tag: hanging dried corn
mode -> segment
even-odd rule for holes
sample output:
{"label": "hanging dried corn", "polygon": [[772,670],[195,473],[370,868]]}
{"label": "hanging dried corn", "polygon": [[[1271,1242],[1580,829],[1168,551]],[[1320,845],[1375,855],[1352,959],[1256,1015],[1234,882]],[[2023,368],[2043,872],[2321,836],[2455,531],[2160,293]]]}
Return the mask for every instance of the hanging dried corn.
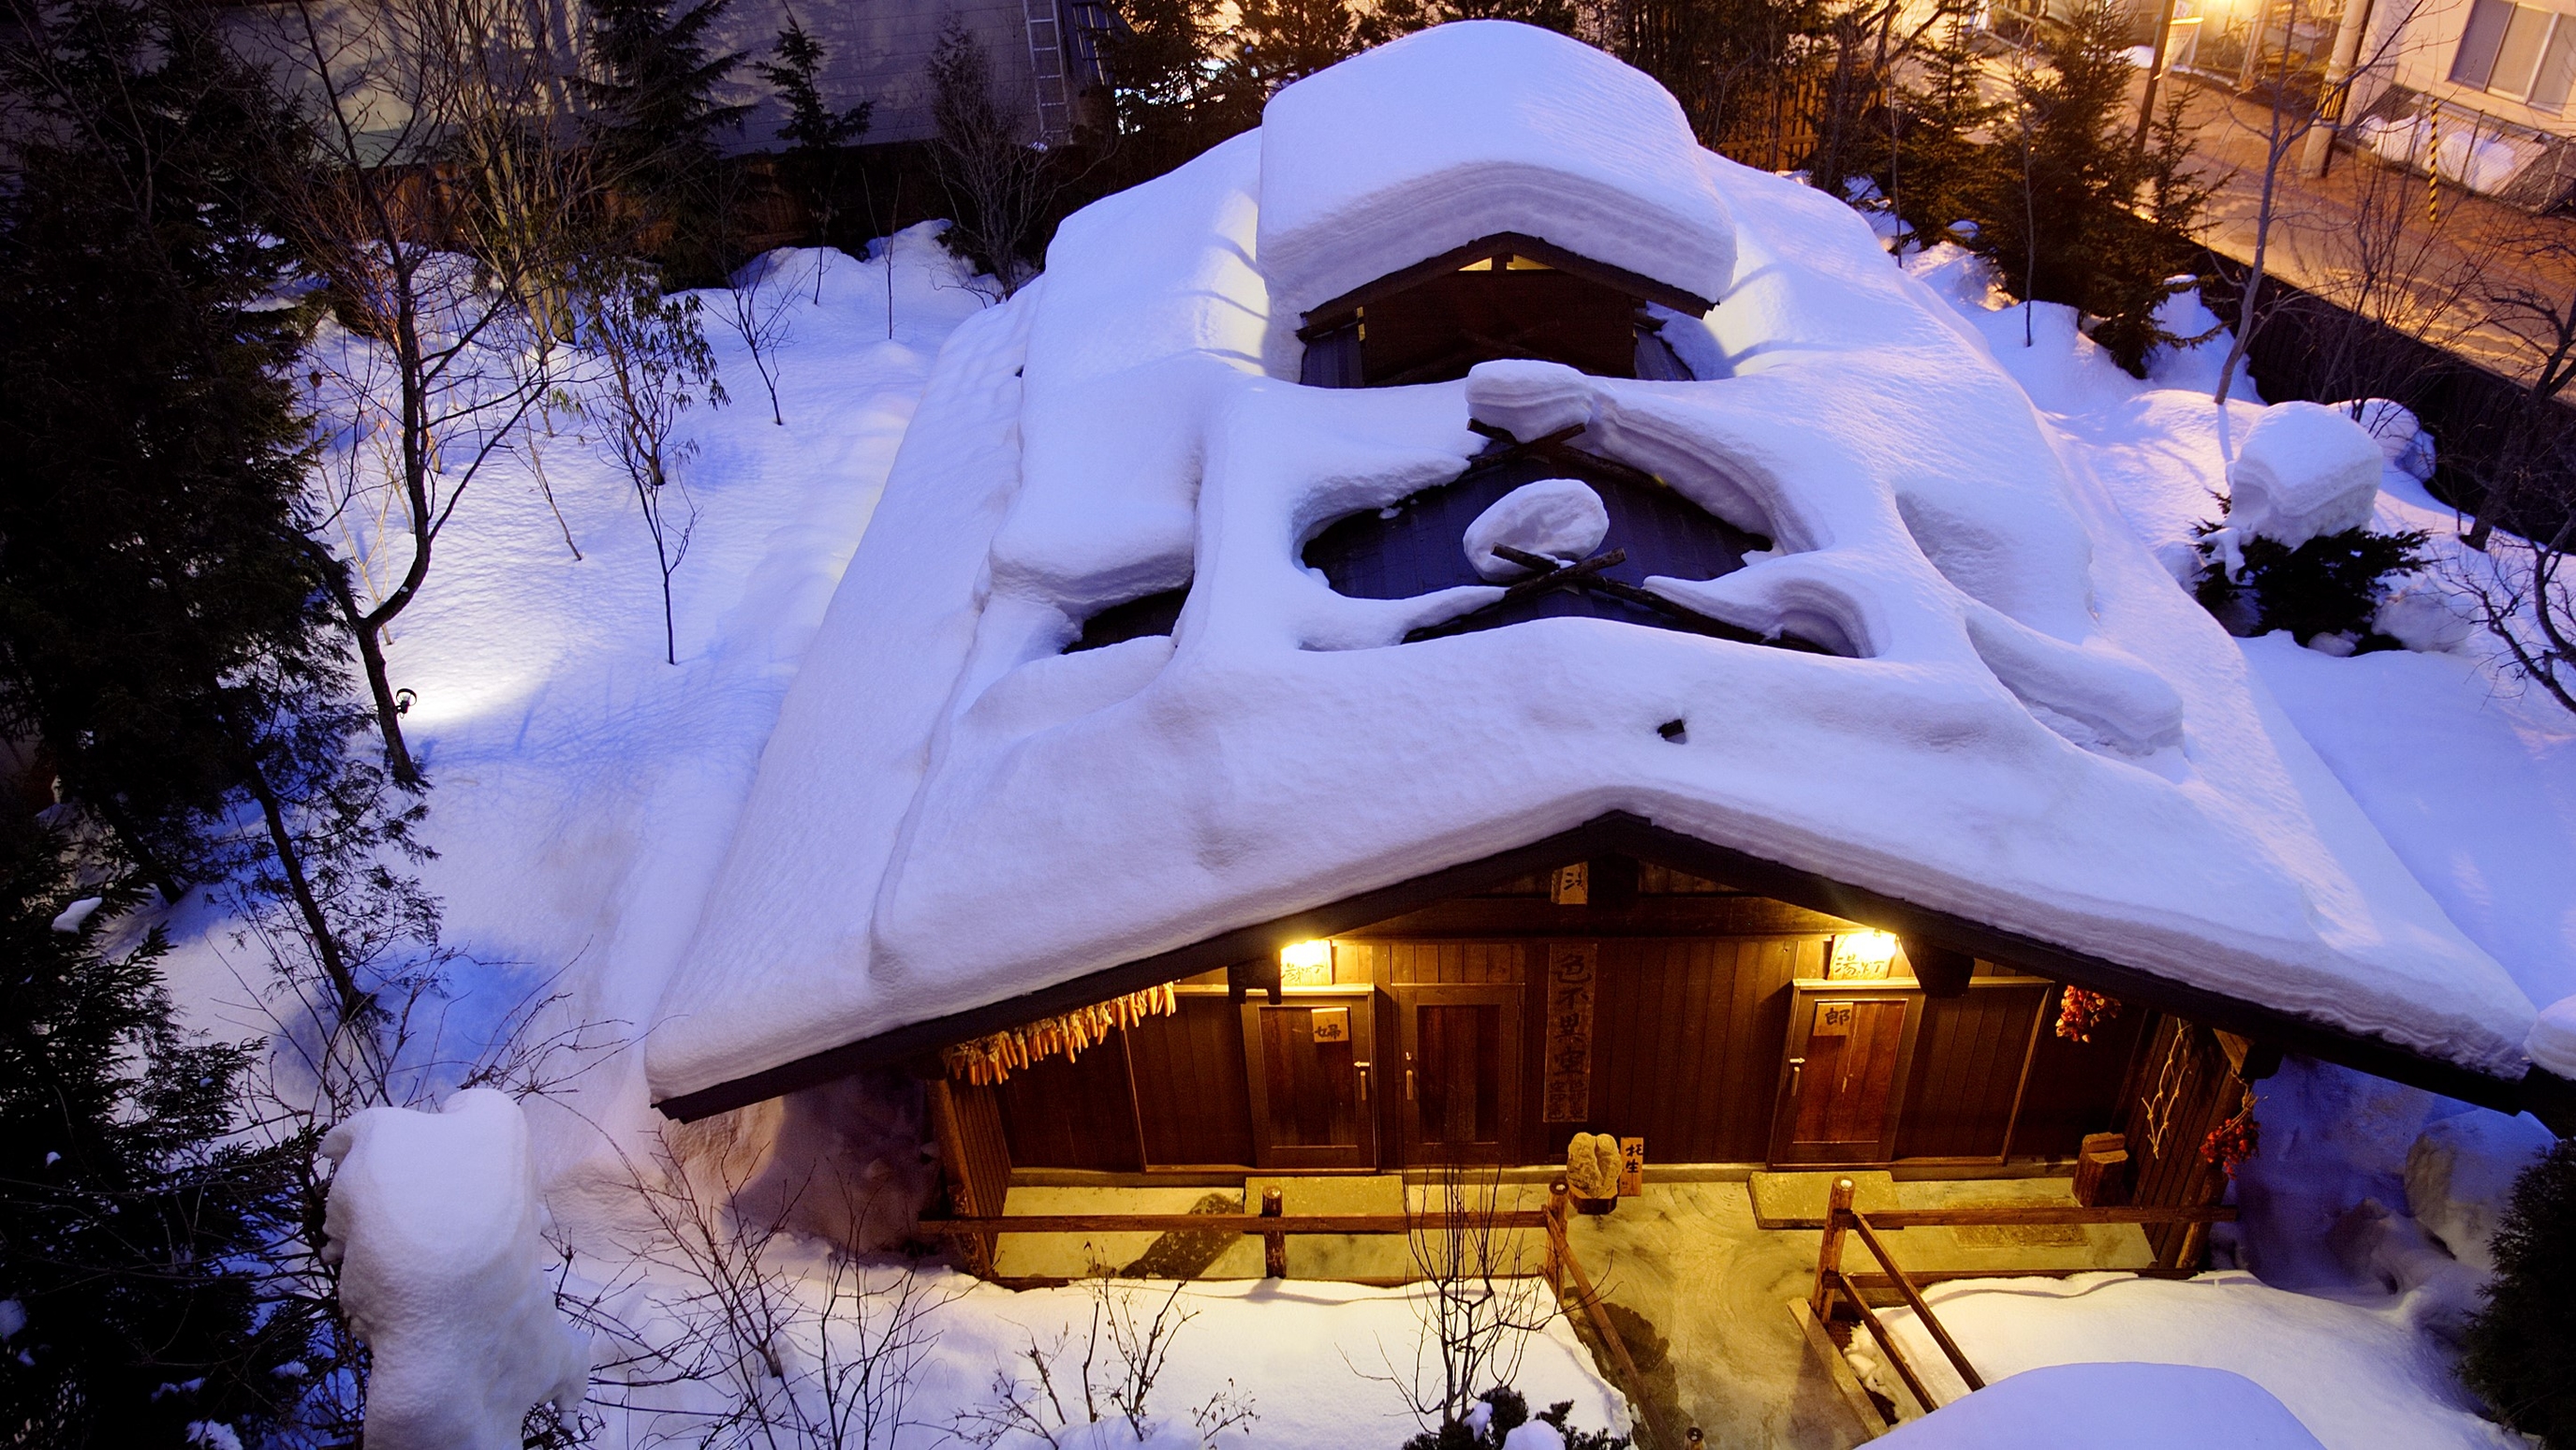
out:
{"label": "hanging dried corn", "polygon": [[1168,983],[944,1048],[941,1059],[950,1075],[980,1086],[998,1084],[1037,1061],[1060,1055],[1071,1062],[1083,1051],[1106,1040],[1110,1033],[1152,1016],[1177,1012],[1177,994]]}

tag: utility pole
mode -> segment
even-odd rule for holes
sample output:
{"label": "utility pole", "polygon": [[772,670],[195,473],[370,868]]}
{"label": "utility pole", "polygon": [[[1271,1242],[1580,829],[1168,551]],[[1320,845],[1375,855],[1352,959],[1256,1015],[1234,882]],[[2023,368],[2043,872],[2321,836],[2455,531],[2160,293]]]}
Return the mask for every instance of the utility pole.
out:
{"label": "utility pole", "polygon": [[2320,113],[2305,140],[2298,174],[2311,178],[2324,176],[2330,159],[2332,143],[2350,109],[2350,94],[2355,82],[2355,72],[2372,11],[2372,0],[2347,0],[2319,97]]}
{"label": "utility pole", "polygon": [[2158,12],[2150,61],[2148,66],[2134,146],[2142,155],[2154,121],[2157,92],[2165,66],[2176,0],[2157,0]]}

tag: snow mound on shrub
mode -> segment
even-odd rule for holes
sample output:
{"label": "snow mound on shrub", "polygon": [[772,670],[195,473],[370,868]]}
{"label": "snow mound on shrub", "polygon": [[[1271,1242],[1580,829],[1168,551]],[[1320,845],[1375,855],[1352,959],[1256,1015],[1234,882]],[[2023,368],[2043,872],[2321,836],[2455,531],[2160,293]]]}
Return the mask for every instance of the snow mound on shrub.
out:
{"label": "snow mound on shrub", "polygon": [[2420,1135],[2408,1153],[2405,1174],[2408,1201],[2414,1217],[2463,1263],[2485,1271],[2493,1270],[2492,1241],[2519,1174],[2554,1145],[2554,1136],[2534,1118],[2477,1110],[2433,1123]]}
{"label": "snow mound on shrub", "polygon": [[1543,479],[1514,489],[1483,511],[1464,531],[1463,552],[1480,577],[1501,582],[1528,575],[1530,568],[1495,553],[1500,546],[1571,562],[1583,559],[1602,543],[1609,529],[1608,511],[1596,491],[1577,479]]}
{"label": "snow mound on shrub", "polygon": [[2293,548],[2314,538],[2369,524],[2376,501],[2384,455],[2371,434],[2340,410],[2315,403],[2293,401],[2271,406],[2248,432],[2227,476],[2232,490],[2227,525],[2241,537],[2263,537]]}
{"label": "snow mound on shrub", "polygon": [[2248,1378],[2230,1371],[2183,1365],[2114,1362],[2039,1367],[2015,1374],[1891,1432],[1879,1442],[1890,1450],[2056,1450],[2078,1442],[2090,1450],[2195,1450],[2211,1443],[2212,1426],[2224,1426],[2223,1441],[2232,1450],[2322,1450],[2317,1440],[2277,1398]]}
{"label": "snow mound on shrub", "polygon": [[2412,410],[2391,399],[2373,398],[2334,405],[2337,411],[2345,412],[2377,442],[2387,463],[2420,482],[2431,478],[2435,470],[2436,452],[2434,441]]}
{"label": "snow mound on shrub", "polygon": [[525,1414],[543,1400],[569,1413],[585,1396],[591,1356],[587,1342],[561,1321],[544,1270],[547,1252],[540,1235],[541,1206],[525,1118],[516,1102],[500,1091],[478,1088],[455,1093],[437,1114],[384,1106],[363,1111],[331,1130],[320,1151],[339,1165],[326,1201],[326,1258],[340,1265],[340,1292],[351,1326],[372,1355],[364,1438],[369,1450],[518,1450]]}
{"label": "snow mound on shrub", "polygon": [[1469,21],[1436,27],[1362,54],[1285,87],[1267,103],[1262,121],[1258,258],[1283,321],[1356,288],[1484,237],[1518,232],[1713,301],[1723,296],[1736,269],[1735,228],[1727,207],[1701,169],[1699,148],[1678,103],[1654,80],[1590,46],[1539,28],[1502,21]]}

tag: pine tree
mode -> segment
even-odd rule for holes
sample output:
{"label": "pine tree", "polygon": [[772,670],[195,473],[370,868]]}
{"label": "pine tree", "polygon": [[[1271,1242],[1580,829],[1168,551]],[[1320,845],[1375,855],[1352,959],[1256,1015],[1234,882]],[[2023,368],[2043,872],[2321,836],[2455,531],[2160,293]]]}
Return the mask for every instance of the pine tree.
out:
{"label": "pine tree", "polygon": [[1346,0],[1246,0],[1236,32],[1232,63],[1239,87],[1251,98],[1265,99],[1282,87],[1353,55],[1359,47],[1356,20]]}
{"label": "pine tree", "polygon": [[1367,49],[1409,33],[1459,20],[1490,19],[1513,21],[1573,36],[1581,18],[1572,0],[1382,0],[1359,16],[1357,30],[1360,48]]}
{"label": "pine tree", "polygon": [[1978,249],[1994,259],[2003,286],[2017,298],[2063,303],[2096,320],[2093,335],[2125,369],[2142,376],[2147,354],[2158,343],[2175,341],[2156,320],[2157,306],[2178,288],[2171,279],[2194,259],[2189,237],[2209,191],[2187,175],[2188,135],[2172,112],[2146,149],[2140,148],[2125,115],[2131,66],[2126,58],[2124,20],[2110,5],[2090,0],[2048,45],[2049,66],[2019,73],[1998,123],[1999,163],[1987,173],[1990,190],[1977,210]]}
{"label": "pine tree", "polygon": [[1995,149],[1980,138],[2000,109],[1985,97],[1980,81],[1984,69],[1973,45],[1973,0],[1943,0],[1919,70],[1922,82],[1901,92],[1897,137],[1891,168],[1881,184],[1914,247],[1929,247],[1950,238],[1953,224],[1973,218],[1984,200],[1997,192]]}
{"label": "pine tree", "polygon": [[827,51],[806,32],[790,10],[787,27],[778,33],[771,61],[754,63],[754,69],[784,103],[789,117],[777,136],[791,145],[784,164],[788,179],[815,217],[817,243],[828,245],[832,234],[841,150],[868,131],[875,102],[866,99],[838,111],[824,102],[818,78]]}
{"label": "pine tree", "polygon": [[716,132],[739,127],[750,106],[719,103],[714,96],[746,58],[741,52],[709,56],[707,35],[732,0],[702,0],[673,15],[660,0],[584,0],[592,31],[591,51],[604,75],[583,85],[594,107],[588,128],[611,186],[633,210],[644,242],[660,255],[675,282],[719,281],[726,269],[724,214]]}
{"label": "pine tree", "polygon": [[2492,1245],[2496,1268],[2484,1309],[2474,1318],[2466,1336],[2460,1370],[2463,1380],[2511,1426],[2537,1438],[2545,1450],[2576,1448],[2576,1384],[2567,1369],[2576,1351],[2576,1323],[2567,1306],[2576,1298],[2576,1140],[2563,1140],[2517,1179],[2508,1211]]}
{"label": "pine tree", "polygon": [[182,1445],[194,1424],[223,1424],[247,1441],[286,1418],[304,1388],[294,1364],[306,1343],[299,1314],[266,1314],[256,1266],[267,1243],[292,1229],[297,1161],[312,1145],[291,1139],[260,1148],[229,1142],[236,1086],[259,1044],[201,1042],[179,1029],[156,963],[167,947],[157,929],[119,956],[101,943],[138,895],[129,882],[82,883],[55,838],[16,818],[0,824],[0,1169],[0,1296],[11,1308],[0,1366],[0,1419],[12,1444],[62,1447]]}
{"label": "pine tree", "polygon": [[112,0],[80,0],[44,14],[6,54],[12,85],[54,126],[18,151],[18,185],[0,197],[0,539],[0,718],[52,748],[67,796],[111,824],[128,856],[165,892],[223,869],[214,839],[276,710],[261,681],[283,677],[306,684],[337,672],[321,571],[296,524],[307,442],[286,371],[297,342],[294,314],[267,305],[288,262],[249,203],[265,134],[291,124],[206,30],[175,11]]}

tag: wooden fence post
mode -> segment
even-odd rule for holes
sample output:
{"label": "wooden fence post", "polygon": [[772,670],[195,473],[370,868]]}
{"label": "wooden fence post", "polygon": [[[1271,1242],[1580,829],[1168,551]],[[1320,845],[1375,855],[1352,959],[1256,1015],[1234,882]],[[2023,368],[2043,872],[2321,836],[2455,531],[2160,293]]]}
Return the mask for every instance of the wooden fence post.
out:
{"label": "wooden fence post", "polygon": [[1546,1210],[1550,1220],[1543,1268],[1551,1292],[1560,1303],[1563,1299],[1564,1267],[1559,1246],[1562,1240],[1569,1197],[1569,1189],[1566,1180],[1559,1178],[1551,1182]]}
{"label": "wooden fence post", "polygon": [[1847,1219],[1856,1195],[1855,1180],[1842,1176],[1832,1184],[1820,1248],[1817,1273],[1810,1299],[1810,1307],[1819,1323],[1828,1323],[1836,1282],[1841,1270],[1842,1243]]}
{"label": "wooden fence post", "polygon": [[[1285,1278],[1287,1273],[1286,1250],[1286,1237],[1283,1231],[1273,1229],[1264,1231],[1265,1276],[1271,1278]],[[1263,1190],[1259,1215],[1266,1218],[1280,1218],[1283,1213],[1283,1196],[1281,1188],[1274,1187]]]}

